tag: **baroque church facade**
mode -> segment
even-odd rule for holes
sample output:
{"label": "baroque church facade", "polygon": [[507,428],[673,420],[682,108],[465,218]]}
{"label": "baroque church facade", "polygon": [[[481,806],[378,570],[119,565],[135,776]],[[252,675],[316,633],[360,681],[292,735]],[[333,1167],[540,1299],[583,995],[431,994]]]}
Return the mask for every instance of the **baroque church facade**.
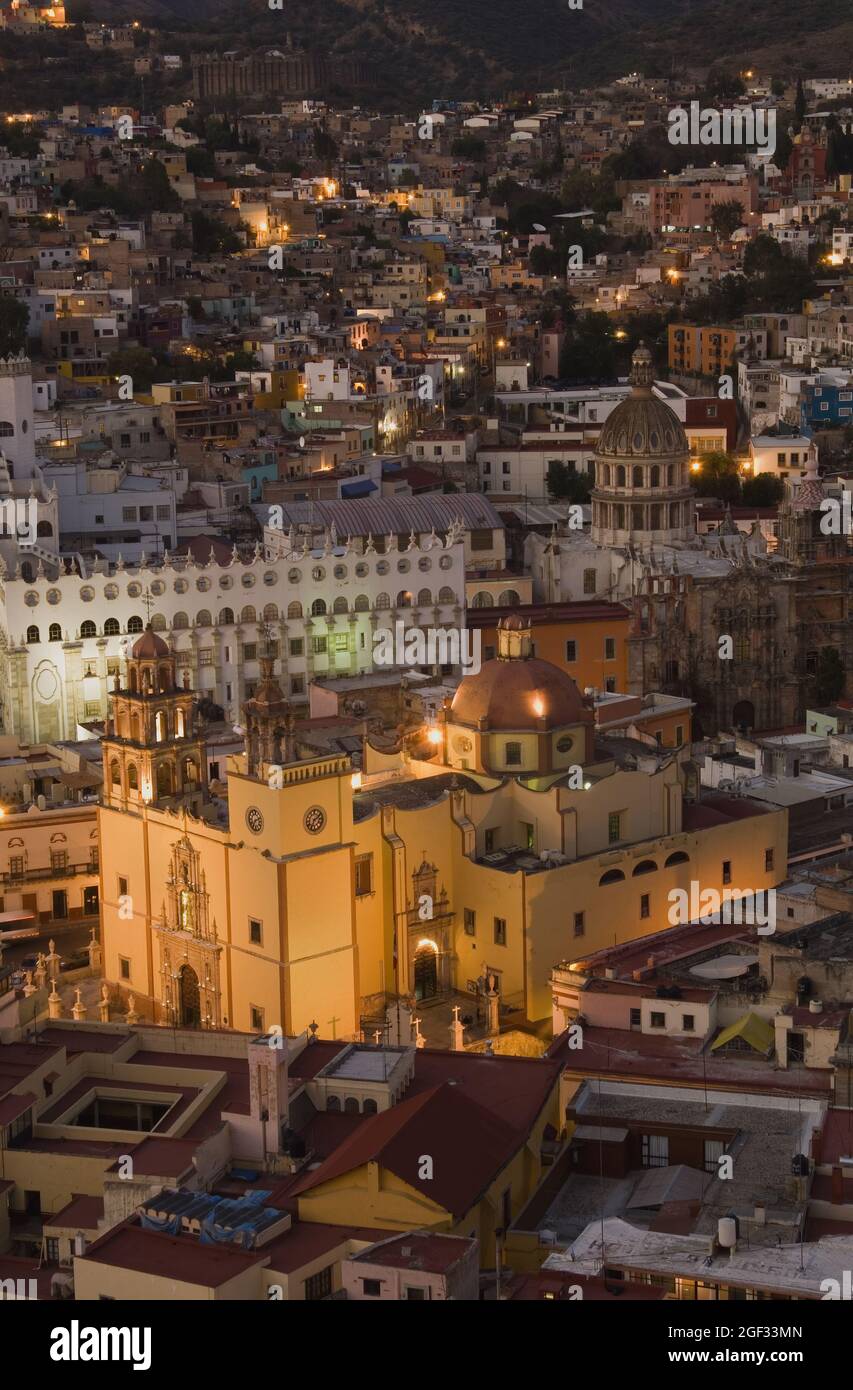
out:
{"label": "baroque church facade", "polygon": [[724,862],[744,892],[775,886],[785,867],[786,815],[755,808],[755,834],[743,835],[742,802],[730,816],[722,797],[711,827],[695,815],[696,774],[684,751],[623,749],[624,740],[596,740],[592,707],[567,673],[533,655],[531,631],[511,617],[500,631],[498,655],[462,681],[432,730],[428,758],[365,749],[364,768],[355,773],[348,756],[295,757],[290,707],[267,654],[257,690],[244,705],[246,752],[229,758],[225,790],[206,784],[193,691],[178,675],[174,653],[150,625],[134,645],[110,696],[110,718],[104,742],[105,786],[99,812],[103,971],[115,1002],[156,1023],[296,1034],[313,1024],[334,1037],[370,1036],[385,1026],[396,1000],[420,1010],[458,993],[488,999],[489,1016],[536,1025],[551,1016],[550,970],[559,960],[667,928],[670,893],[696,879],[721,891]]}
{"label": "baroque church facade", "polygon": [[688,697],[695,702],[694,734],[698,737],[728,730],[757,731],[783,728],[802,722],[807,707],[821,699],[821,662],[834,651],[845,670],[853,670],[853,627],[851,623],[851,544],[849,536],[825,536],[821,529],[824,488],[813,473],[780,506],[778,548],[771,553],[756,524],[747,536],[727,516],[717,533],[701,537],[695,531],[688,441],[676,416],[654,392],[652,355],[641,345],[632,359],[632,394],[611,413],[601,433],[596,454],[591,531],[586,535],[532,539],[530,556],[540,586],[551,601],[594,596],[628,603],[634,613],[628,648],[629,691],[638,695],[655,690]]}

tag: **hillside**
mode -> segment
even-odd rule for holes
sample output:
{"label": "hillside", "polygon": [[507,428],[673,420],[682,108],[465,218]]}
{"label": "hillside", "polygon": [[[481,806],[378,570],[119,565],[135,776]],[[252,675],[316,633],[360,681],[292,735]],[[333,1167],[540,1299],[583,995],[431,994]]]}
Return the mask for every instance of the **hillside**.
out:
{"label": "hillside", "polygon": [[355,54],[375,61],[378,91],[389,95],[398,89],[423,99],[532,88],[564,82],[575,86],[637,69],[658,75],[717,62],[740,68],[748,64],[783,76],[833,74],[853,41],[853,20],[836,0],[777,0],[771,5],[748,7],[740,0],[587,0],[584,10],[571,10],[564,0],[431,0],[426,7],[421,0],[286,0],[283,11],[270,11],[265,0],[252,0],[237,6],[230,0],[83,0],[86,9],[101,19],[136,16],[187,33],[203,26],[205,42],[267,44],[289,30],[298,42],[339,54]]}

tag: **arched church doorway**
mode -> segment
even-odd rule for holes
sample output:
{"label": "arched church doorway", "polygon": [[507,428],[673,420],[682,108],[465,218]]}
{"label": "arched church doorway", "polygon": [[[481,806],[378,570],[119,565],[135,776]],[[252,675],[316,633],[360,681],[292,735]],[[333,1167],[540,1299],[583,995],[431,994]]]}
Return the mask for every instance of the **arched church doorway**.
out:
{"label": "arched church doorway", "polygon": [[180,1020],[181,1025],[197,1027],[201,1022],[199,983],[196,973],[190,965],[186,964],[181,969],[179,982]]}
{"label": "arched church doorway", "polygon": [[438,992],[438,976],[437,949],[432,945],[426,945],[416,952],[414,963],[414,990],[416,1000],[420,1001],[430,999],[436,996]]}
{"label": "arched church doorway", "polygon": [[742,699],[736,703],[733,710],[732,718],[733,726],[740,732],[746,734],[755,726],[755,711],[753,703]]}

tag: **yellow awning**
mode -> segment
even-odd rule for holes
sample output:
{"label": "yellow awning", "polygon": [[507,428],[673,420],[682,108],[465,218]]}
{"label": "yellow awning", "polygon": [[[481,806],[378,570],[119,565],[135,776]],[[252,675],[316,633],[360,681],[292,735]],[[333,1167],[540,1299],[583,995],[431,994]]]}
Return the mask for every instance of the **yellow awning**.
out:
{"label": "yellow awning", "polygon": [[736,1022],[723,1030],[711,1045],[712,1052],[739,1037],[758,1053],[765,1054],[774,1046],[775,1034],[772,1026],[754,1012],[749,1012]]}

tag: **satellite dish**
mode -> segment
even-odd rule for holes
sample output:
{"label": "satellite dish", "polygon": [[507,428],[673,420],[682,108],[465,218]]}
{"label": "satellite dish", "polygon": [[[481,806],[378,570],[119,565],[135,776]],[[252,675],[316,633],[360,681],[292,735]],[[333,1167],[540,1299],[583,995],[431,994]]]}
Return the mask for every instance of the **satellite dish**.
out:
{"label": "satellite dish", "polygon": [[533,230],[537,232],[544,232],[547,230],[546,227],[539,223],[535,223],[533,226]]}

